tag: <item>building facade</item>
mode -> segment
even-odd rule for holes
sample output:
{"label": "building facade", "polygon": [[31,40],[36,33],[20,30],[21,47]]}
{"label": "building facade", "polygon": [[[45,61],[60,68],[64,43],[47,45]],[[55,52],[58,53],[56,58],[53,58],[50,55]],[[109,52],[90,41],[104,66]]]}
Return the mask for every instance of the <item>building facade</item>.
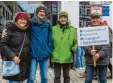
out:
{"label": "building facade", "polygon": [[2,1],[0,1],[0,7],[1,5],[0,12],[0,23],[4,25],[6,20],[12,20],[12,10]]}
{"label": "building facade", "polygon": [[90,15],[90,6],[88,1],[80,1],[79,4],[79,27],[86,27],[91,20]]}
{"label": "building facade", "polygon": [[90,16],[92,9],[91,11],[91,6],[96,6],[97,8],[98,9],[99,9],[98,6],[100,5],[102,8],[102,12],[101,10],[97,10],[100,11],[101,15],[100,13],[101,17],[101,21],[103,21],[101,22],[106,21],[111,28],[112,26],[112,18],[111,20],[112,16],[112,2],[110,1],[80,1],[79,4],[79,27],[86,27],[90,21],[91,20]]}
{"label": "building facade", "polygon": [[[13,6],[5,3],[5,1],[0,1],[0,23],[4,25],[8,22],[12,21],[15,13],[20,12],[24,11],[23,10],[19,4],[18,6],[18,3]],[[9,1],[9,3],[10,3],[10,2]]]}
{"label": "building facade", "polygon": [[43,3],[47,8],[48,12],[47,13],[47,17],[53,25],[53,26],[57,24],[58,20],[57,16],[58,18],[58,1],[44,1]]}

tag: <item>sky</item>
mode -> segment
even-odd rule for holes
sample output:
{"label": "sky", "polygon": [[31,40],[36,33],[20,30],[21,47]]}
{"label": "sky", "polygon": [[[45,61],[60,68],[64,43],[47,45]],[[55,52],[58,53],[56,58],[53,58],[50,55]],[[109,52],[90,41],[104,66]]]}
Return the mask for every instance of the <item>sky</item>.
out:
{"label": "sky", "polygon": [[28,1],[18,1],[18,2],[22,8],[28,12],[29,13],[34,13],[35,9],[41,4],[28,4]]}

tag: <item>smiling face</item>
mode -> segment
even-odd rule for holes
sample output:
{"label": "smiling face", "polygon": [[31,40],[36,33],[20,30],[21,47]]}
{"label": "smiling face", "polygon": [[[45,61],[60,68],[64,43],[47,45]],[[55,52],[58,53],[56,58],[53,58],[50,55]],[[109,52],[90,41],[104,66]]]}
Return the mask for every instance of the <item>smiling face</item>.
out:
{"label": "smiling face", "polygon": [[39,10],[39,13],[38,11],[37,15],[40,19],[44,19],[46,14],[46,11],[44,10]]}
{"label": "smiling face", "polygon": [[100,25],[101,19],[99,18],[92,18],[91,21],[92,25],[96,26]]}
{"label": "smiling face", "polygon": [[23,19],[25,18],[21,18],[16,21],[16,25],[17,25],[19,29],[24,30],[26,30],[28,28],[28,24],[27,20]]}
{"label": "smiling face", "polygon": [[67,17],[65,16],[60,16],[59,20],[61,24],[65,25],[68,21]]}
{"label": "smiling face", "polygon": [[27,20],[26,20],[23,18],[17,20],[17,24],[21,27],[25,27],[27,24]]}

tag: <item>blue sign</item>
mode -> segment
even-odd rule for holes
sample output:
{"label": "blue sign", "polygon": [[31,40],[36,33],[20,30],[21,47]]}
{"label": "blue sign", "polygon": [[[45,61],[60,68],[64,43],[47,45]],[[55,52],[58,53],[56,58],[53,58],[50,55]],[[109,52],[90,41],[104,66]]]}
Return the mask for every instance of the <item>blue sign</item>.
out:
{"label": "blue sign", "polygon": [[109,15],[110,11],[110,7],[108,6],[103,6],[103,16],[109,16],[110,14]]}

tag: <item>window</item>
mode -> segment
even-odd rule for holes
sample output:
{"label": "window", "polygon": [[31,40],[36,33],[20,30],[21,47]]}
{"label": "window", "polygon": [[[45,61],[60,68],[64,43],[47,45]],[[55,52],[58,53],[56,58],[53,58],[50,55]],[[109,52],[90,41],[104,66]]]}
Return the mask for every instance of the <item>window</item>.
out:
{"label": "window", "polygon": [[53,7],[52,10],[52,12],[56,13],[57,12],[57,8],[55,7]]}
{"label": "window", "polygon": [[7,9],[6,11],[6,21],[8,17],[7,13]]}
{"label": "window", "polygon": [[3,7],[3,17],[5,17],[5,7]]}
{"label": "window", "polygon": [[88,21],[86,21],[86,26],[88,26],[90,22]]}
{"label": "window", "polygon": [[8,21],[9,19],[9,13],[7,14],[8,16]]}
{"label": "window", "polygon": [[6,11],[6,20],[9,20],[9,14],[7,10]]}
{"label": "window", "polygon": [[82,27],[82,23],[83,22],[79,21],[79,27]]}
{"label": "window", "polygon": [[10,14],[10,20],[14,19],[13,18],[12,14],[11,16]]}
{"label": "window", "polygon": [[82,11],[80,7],[79,14],[82,15],[82,12],[80,11]]}
{"label": "window", "polygon": [[87,15],[90,16],[90,9],[87,9]]}

